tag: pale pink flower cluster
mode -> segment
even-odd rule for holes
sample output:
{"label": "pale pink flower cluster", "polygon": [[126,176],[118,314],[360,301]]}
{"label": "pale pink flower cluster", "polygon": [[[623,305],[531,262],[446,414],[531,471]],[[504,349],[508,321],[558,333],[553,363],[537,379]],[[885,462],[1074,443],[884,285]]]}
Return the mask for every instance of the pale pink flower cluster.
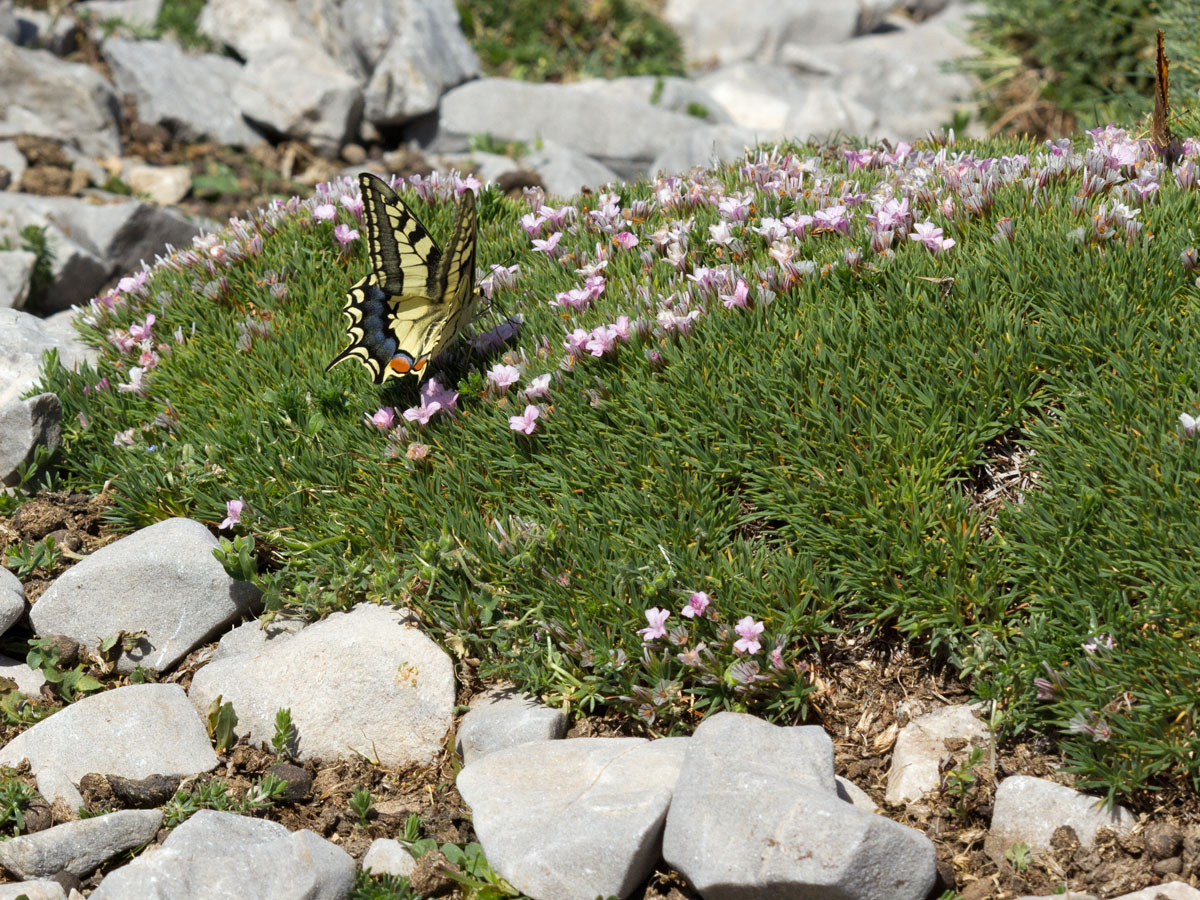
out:
{"label": "pale pink flower cluster", "polygon": [[417,407],[409,408],[403,412],[403,416],[407,421],[416,422],[421,425],[426,425],[436,415],[440,413],[450,414],[455,410],[458,397],[458,393],[442,388],[437,378],[431,378],[422,384],[420,391],[422,403]]}

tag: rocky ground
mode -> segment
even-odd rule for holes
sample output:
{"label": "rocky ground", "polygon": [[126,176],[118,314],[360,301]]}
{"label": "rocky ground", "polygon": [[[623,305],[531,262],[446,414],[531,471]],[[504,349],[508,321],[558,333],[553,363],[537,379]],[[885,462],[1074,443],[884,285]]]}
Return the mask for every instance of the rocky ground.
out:
{"label": "rocky ground", "polygon": [[[1093,849],[1083,850],[1068,828],[1056,835],[1053,853],[1019,869],[1008,863],[999,866],[982,851],[991,816],[996,779],[1022,773],[1072,786],[1050,739],[1000,741],[995,748],[995,774],[985,756],[971,771],[974,780],[964,784],[944,773],[942,790],[907,806],[889,806],[884,799],[892,750],[900,727],[923,712],[971,700],[968,689],[943,667],[895,640],[846,633],[814,655],[811,674],[820,689],[810,718],[834,739],[836,773],[863,788],[885,815],[924,832],[937,847],[939,883],[970,900],[1049,894],[1062,885],[1101,896],[1116,896],[1162,881],[1165,874],[1196,884],[1200,837],[1200,796],[1181,790],[1137,797],[1131,808],[1145,820],[1133,835],[1102,837]],[[426,834],[440,841],[463,843],[474,838],[470,818],[454,783],[460,765],[451,733],[437,762],[424,768],[390,769],[361,756],[330,762],[308,761],[287,773],[296,797],[265,814],[292,830],[309,829],[340,845],[359,861],[375,838],[398,836],[409,814],[420,815]],[[117,538],[104,525],[105,497],[43,492],[0,520],[0,554],[51,535],[67,553],[55,569],[37,569],[24,581],[29,601],[35,602],[47,585],[80,558]],[[219,768],[187,783],[190,788],[221,778],[236,797],[280,761],[270,750],[240,741],[222,756]],[[651,736],[634,720],[594,716],[574,719],[567,737]],[[976,497],[987,503],[998,481],[1016,489],[1019,451],[1000,447],[995,463],[975,480]],[[699,898],[676,873],[660,867],[634,898]],[[135,805],[115,786],[98,777],[82,787],[91,811]],[[161,680],[188,686],[197,667],[211,655],[214,644],[196,650]],[[464,707],[486,687],[470,664],[459,666],[457,703]],[[373,796],[373,807],[365,827],[349,804],[354,790],[366,787]],[[52,825],[53,814],[36,804],[28,815],[29,829]],[[125,683],[97,659],[90,671],[110,688]],[[30,634],[19,625],[4,637],[13,648]],[[0,732],[0,746],[22,730],[7,724]],[[49,693],[33,704],[57,704]]]}

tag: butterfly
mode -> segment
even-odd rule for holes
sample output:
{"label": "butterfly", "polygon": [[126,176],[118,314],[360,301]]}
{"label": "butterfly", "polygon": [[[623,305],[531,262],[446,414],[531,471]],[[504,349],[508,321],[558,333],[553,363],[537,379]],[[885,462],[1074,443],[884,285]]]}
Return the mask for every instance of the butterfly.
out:
{"label": "butterfly", "polygon": [[1170,167],[1182,157],[1183,149],[1181,142],[1172,132],[1168,124],[1169,114],[1169,79],[1168,75],[1169,63],[1164,51],[1164,31],[1158,30],[1157,35],[1156,66],[1154,109],[1150,132],[1150,139],[1159,157]]}
{"label": "butterfly", "polygon": [[450,237],[443,251],[422,223],[383,180],[364,172],[359,177],[371,272],[349,288],[343,311],[348,320],[349,345],[326,367],[326,371],[346,359],[357,358],[370,372],[374,382],[380,385],[390,378],[413,374],[420,380],[433,360],[467,329],[473,317],[477,296],[474,290],[477,225],[475,193],[465,190],[458,201]]}

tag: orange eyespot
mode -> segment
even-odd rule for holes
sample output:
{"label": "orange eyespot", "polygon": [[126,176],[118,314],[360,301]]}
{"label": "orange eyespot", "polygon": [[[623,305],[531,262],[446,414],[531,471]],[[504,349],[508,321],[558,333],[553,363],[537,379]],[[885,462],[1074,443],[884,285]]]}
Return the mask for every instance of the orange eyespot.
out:
{"label": "orange eyespot", "polygon": [[392,370],[402,374],[407,374],[411,368],[408,359],[401,357],[396,357],[391,360],[388,365]]}

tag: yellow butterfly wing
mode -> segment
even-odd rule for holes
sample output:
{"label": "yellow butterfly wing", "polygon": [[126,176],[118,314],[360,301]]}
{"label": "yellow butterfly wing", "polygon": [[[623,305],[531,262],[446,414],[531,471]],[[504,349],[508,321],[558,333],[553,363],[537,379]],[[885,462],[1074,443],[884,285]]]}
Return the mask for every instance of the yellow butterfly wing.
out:
{"label": "yellow butterfly wing", "polygon": [[429,363],[469,326],[474,310],[474,269],[477,217],[474,194],[466,191],[459,200],[450,240],[444,253],[420,221],[391,188],[380,179],[366,173],[359,175],[372,271],[349,289],[343,311],[348,320],[349,344],[325,369],[355,357],[369,370],[375,384],[410,373],[422,379]]}

